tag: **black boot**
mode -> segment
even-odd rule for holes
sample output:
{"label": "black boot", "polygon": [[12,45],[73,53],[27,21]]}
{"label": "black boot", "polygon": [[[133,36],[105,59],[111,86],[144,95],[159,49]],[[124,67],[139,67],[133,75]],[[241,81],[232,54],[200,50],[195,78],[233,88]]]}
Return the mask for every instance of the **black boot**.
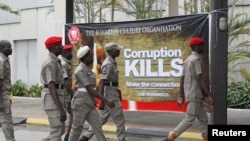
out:
{"label": "black boot", "polygon": [[64,137],[64,141],[68,141],[69,135],[70,134],[66,134]]}
{"label": "black boot", "polygon": [[169,137],[167,137],[162,140],[163,141],[171,141],[167,138]]}
{"label": "black boot", "polygon": [[88,141],[88,138],[85,136],[81,136],[81,138],[77,141]]}

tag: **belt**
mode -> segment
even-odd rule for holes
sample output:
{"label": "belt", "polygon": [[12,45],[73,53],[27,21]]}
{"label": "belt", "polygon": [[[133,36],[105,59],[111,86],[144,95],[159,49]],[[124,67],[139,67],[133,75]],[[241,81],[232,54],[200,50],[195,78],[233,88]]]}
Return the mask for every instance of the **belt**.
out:
{"label": "belt", "polygon": [[[83,92],[88,92],[86,88],[75,88],[76,91]],[[95,89],[95,88],[94,87],[94,89]]]}
{"label": "belt", "polygon": [[87,92],[87,89],[85,88],[76,88],[77,91],[82,92]]}
{"label": "belt", "polygon": [[[63,89],[65,87],[61,84],[55,84],[56,89]],[[48,85],[46,84],[45,83],[44,88],[48,88]]]}
{"label": "belt", "polygon": [[118,86],[120,84],[117,82],[104,82],[104,86]]}

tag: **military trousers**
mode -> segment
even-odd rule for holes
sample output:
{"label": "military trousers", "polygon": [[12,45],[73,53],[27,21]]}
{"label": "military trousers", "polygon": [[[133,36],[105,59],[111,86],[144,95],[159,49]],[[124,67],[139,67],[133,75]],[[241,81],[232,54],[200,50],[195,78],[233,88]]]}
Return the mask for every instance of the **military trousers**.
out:
{"label": "military trousers", "polygon": [[60,120],[61,116],[60,115],[60,111],[58,110],[45,110],[46,113],[48,117],[49,125],[50,129],[50,133],[48,139],[49,137],[49,141],[62,141],[62,139],[61,139],[65,131],[65,122],[64,122]]}
{"label": "military trousers", "polygon": [[[117,137],[119,141],[126,141],[126,136],[125,119],[124,114],[122,108],[121,103],[118,99],[117,101],[112,101],[115,103],[115,107],[114,108],[110,108],[107,106],[105,106],[104,110],[99,110],[100,116],[100,120],[102,124],[102,125],[106,124],[110,116],[112,116],[111,117],[116,125],[116,129]],[[91,126],[90,126],[88,130],[88,131],[85,132],[84,135],[85,136],[89,138],[91,138],[93,135],[93,130]]]}
{"label": "military trousers", "polygon": [[5,112],[0,113],[0,122],[2,126],[2,128],[6,141],[15,141],[14,132],[13,121],[10,105],[11,105],[10,100],[6,100],[8,99],[4,100],[4,105],[6,105]]}
{"label": "military trousers", "polygon": [[188,129],[192,125],[196,118],[198,119],[201,132],[201,136],[207,136],[208,134],[207,127],[208,129],[208,117],[203,107],[202,106],[202,101],[194,101],[196,102],[191,101],[193,102],[188,102],[186,113],[184,118],[177,126],[173,131],[176,136],[178,136]]}
{"label": "military trousers", "polygon": [[[65,131],[65,122],[63,122],[59,119],[61,119],[61,115],[59,110],[53,99],[53,98],[50,93],[48,88],[44,88],[41,93],[41,97],[43,109],[44,109],[46,114],[47,114],[48,120],[49,121],[50,133],[48,137],[42,140],[45,141],[61,141],[61,139]],[[57,89],[57,93],[60,101],[63,106],[65,101],[64,97],[64,93],[65,93],[64,89]]]}
{"label": "military trousers", "polygon": [[76,105],[73,103],[72,102],[73,116],[73,122],[71,131],[69,137],[69,141],[77,141],[79,138],[81,134],[85,120],[90,124],[93,129],[93,133],[95,134],[98,141],[106,141],[106,139],[103,133],[102,128],[98,111],[96,110],[94,106],[92,106],[85,104],[80,105]]}
{"label": "military trousers", "polygon": [[68,115],[67,118],[67,126],[72,126],[73,120],[73,112],[71,106],[71,98],[72,100],[71,96],[66,94],[65,97],[64,106],[66,110]]}

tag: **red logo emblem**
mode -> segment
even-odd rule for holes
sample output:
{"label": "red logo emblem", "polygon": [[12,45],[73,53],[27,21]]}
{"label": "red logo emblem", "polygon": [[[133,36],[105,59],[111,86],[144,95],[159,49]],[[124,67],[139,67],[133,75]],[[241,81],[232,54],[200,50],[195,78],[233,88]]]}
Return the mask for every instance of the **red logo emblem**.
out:
{"label": "red logo emblem", "polygon": [[71,44],[76,45],[80,40],[80,31],[78,27],[76,26],[72,26],[69,30],[67,34]]}

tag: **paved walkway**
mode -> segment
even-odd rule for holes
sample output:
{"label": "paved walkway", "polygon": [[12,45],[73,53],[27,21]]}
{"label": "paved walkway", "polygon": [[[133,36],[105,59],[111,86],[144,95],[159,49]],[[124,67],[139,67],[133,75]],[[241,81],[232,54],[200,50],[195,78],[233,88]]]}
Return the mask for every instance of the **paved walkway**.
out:
{"label": "paved walkway", "polygon": [[[172,129],[183,119],[184,115],[183,113],[153,112],[125,111],[126,124],[128,133],[134,134],[149,135],[162,137],[166,136],[171,129]],[[22,119],[25,119],[25,123],[29,124],[48,125],[47,117],[41,106],[41,102],[40,98],[15,97],[14,98],[12,109],[14,120],[14,122],[21,122]],[[232,109],[228,109],[228,118],[227,123],[230,125],[236,124],[243,125],[247,124],[250,125],[250,110]],[[182,134],[179,138],[184,138],[196,140],[201,140],[199,129],[198,122],[196,121],[191,128]],[[115,128],[114,124],[111,119],[103,128],[104,131],[115,132]],[[208,115],[210,121],[210,116],[208,113]],[[85,126],[87,129],[87,124]]]}

